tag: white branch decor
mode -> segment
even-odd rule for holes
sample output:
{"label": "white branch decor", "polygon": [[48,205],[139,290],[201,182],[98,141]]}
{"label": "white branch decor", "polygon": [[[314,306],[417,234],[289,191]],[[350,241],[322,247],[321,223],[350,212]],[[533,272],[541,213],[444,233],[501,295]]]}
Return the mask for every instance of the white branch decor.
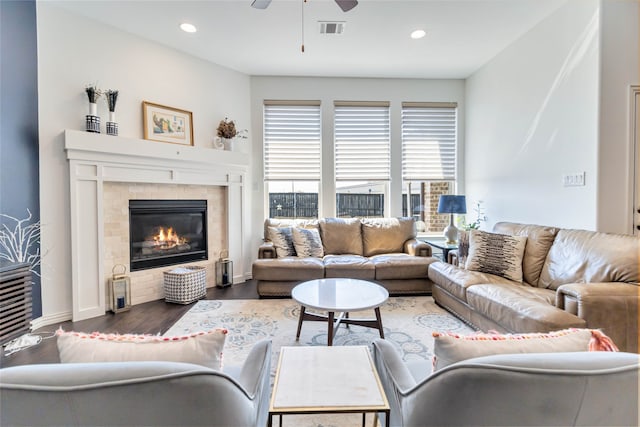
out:
{"label": "white branch decor", "polygon": [[[40,245],[40,234],[41,226],[40,222],[31,223],[32,215],[29,209],[27,209],[28,216],[23,219],[18,219],[5,214],[0,214],[2,218],[2,224],[0,228],[0,259],[4,259],[14,263],[29,263],[31,272],[39,277],[41,276],[36,269],[40,264],[41,260]],[[14,223],[13,230],[8,224],[9,221]]]}

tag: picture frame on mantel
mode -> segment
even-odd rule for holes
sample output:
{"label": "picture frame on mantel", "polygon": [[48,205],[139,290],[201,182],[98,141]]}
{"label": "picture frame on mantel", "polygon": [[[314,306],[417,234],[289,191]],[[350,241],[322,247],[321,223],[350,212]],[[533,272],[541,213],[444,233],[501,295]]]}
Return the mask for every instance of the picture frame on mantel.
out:
{"label": "picture frame on mantel", "polygon": [[142,102],[143,111],[143,117],[144,139],[148,140],[171,143],[190,146],[194,146],[193,129],[193,121],[192,112],[176,108],[145,101]]}

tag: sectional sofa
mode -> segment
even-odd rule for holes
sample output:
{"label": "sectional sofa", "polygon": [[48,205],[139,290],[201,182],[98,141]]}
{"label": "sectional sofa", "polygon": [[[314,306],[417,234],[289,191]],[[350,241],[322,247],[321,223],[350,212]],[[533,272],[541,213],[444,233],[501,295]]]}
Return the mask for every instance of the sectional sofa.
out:
{"label": "sectional sofa", "polygon": [[[372,281],[382,285],[393,295],[404,294],[430,294],[432,282],[428,277],[428,266],[436,260],[432,255],[430,246],[416,239],[416,230],[413,218],[325,218],[317,220],[290,220],[266,219],[264,226],[264,243],[260,246],[257,259],[252,266],[252,274],[257,283],[257,289],[260,297],[289,297],[293,287],[301,282],[316,279],[345,277]],[[272,239],[274,232],[285,231],[290,234],[292,229],[315,230],[321,241],[321,250],[314,256],[302,256],[298,253],[279,256],[277,246]]]}
{"label": "sectional sofa", "polygon": [[610,337],[622,351],[638,352],[638,305],[640,298],[639,275],[640,249],[639,240],[633,236],[505,222],[495,224],[494,233],[527,237],[522,260],[523,281],[519,282],[511,280],[500,275],[468,270],[463,267],[441,262],[432,263],[429,268],[429,277],[433,282],[433,295],[436,302],[478,329],[505,332],[545,332],[573,327],[599,328]]}

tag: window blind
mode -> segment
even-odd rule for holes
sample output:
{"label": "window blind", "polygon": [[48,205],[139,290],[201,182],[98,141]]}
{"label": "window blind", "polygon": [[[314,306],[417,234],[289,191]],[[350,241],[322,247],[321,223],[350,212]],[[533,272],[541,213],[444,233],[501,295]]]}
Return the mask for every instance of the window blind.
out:
{"label": "window blind", "polygon": [[389,105],[384,103],[335,103],[334,130],[335,181],[385,181],[390,179],[390,138]]}
{"label": "window blind", "polygon": [[432,104],[404,103],[402,107],[402,173],[404,181],[435,180],[456,180],[457,137],[456,131],[457,111],[456,104]]}
{"label": "window blind", "polygon": [[280,102],[269,103],[265,102],[264,109],[264,180],[320,180],[321,172],[321,130],[320,107],[319,103],[315,104],[284,105]]}

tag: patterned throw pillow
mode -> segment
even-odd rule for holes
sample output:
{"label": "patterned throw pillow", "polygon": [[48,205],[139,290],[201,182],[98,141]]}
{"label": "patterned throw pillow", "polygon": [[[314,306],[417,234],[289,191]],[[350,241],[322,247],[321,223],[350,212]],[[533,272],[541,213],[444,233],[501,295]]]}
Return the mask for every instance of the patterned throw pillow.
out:
{"label": "patterned throw pillow", "polygon": [[317,229],[310,229],[294,228],[292,231],[295,249],[298,257],[313,257],[322,258],[324,255],[323,247],[319,232]]}
{"label": "patterned throw pillow", "polygon": [[434,342],[433,371],[440,369],[457,362],[477,357],[501,354],[529,353],[572,352],[597,351],[619,351],[611,339],[600,331],[593,329],[580,329],[573,328],[564,330],[546,333],[510,334],[500,334],[496,332],[482,333],[467,335],[433,332]]}
{"label": "patterned throw pillow", "polygon": [[227,329],[217,329],[180,336],[169,336],[105,333],[86,333],[60,330],[56,332],[59,355],[61,363],[123,362],[130,361],[170,361],[196,364],[218,370],[222,369],[222,353],[227,333]]}
{"label": "patterned throw pillow", "polygon": [[501,276],[517,282],[522,282],[523,278],[522,261],[527,238],[522,236],[512,236],[485,232],[477,230],[471,230],[469,234],[469,252],[465,267],[466,269]]}
{"label": "patterned throw pillow", "polygon": [[292,228],[290,227],[274,228],[276,227],[268,227],[269,239],[273,244],[276,250],[277,257],[280,258],[290,256],[296,256],[296,251],[293,242]]}

